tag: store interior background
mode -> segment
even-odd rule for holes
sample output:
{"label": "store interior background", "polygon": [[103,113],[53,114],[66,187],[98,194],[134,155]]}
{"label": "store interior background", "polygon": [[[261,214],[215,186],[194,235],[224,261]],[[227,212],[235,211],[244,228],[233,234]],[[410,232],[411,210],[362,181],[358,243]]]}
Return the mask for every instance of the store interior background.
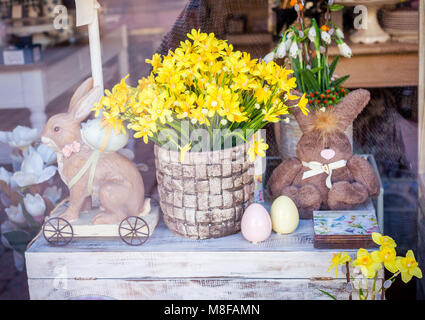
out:
{"label": "store interior background", "polygon": [[[418,119],[417,86],[401,87],[371,88],[372,100],[354,124],[354,143],[355,151],[361,153],[372,153],[376,158],[385,190],[384,196],[385,234],[393,237],[399,245],[397,251],[404,254],[408,248],[416,251],[417,237],[418,188],[416,183],[417,161],[417,123]],[[148,74],[151,68],[144,62],[160,47],[162,39],[173,26],[189,0],[101,0],[102,10],[101,24],[102,37],[123,25],[127,27],[128,42],[127,54],[130,77],[128,82],[134,86],[139,78]],[[0,299],[28,299],[26,272],[18,272],[14,266],[12,252],[0,245]],[[143,176],[147,193],[156,195],[155,169],[152,144],[145,145],[142,141],[133,141],[136,162],[146,164]],[[0,131],[8,131],[19,125],[31,126],[30,111],[26,109],[5,109],[0,98]],[[46,110],[47,117],[67,109],[70,98],[79,83],[76,83],[47,105]],[[105,88],[109,89],[120,80],[121,72],[119,58],[113,58],[104,66]],[[263,42],[263,34],[267,32],[267,9],[255,13],[258,23],[250,26],[254,33],[253,38]],[[411,299],[416,297],[416,286],[413,280],[409,285],[397,287],[389,292],[388,298]],[[266,44],[256,43],[251,54],[256,57],[260,57],[269,51],[273,43]],[[73,46],[82,46],[77,43],[72,44],[67,41],[47,50],[66,50]],[[271,157],[278,155],[277,147],[272,145],[268,153]],[[274,139],[273,130],[268,128],[268,141]],[[237,48],[250,52],[249,43]],[[245,1],[235,0],[239,7],[243,7]],[[3,210],[0,214],[0,223],[6,218]],[[5,153],[7,149],[5,145],[0,145],[1,153]],[[70,8],[74,1],[63,1]],[[79,29],[84,43],[84,29]],[[0,78],[4,75],[0,64]],[[62,70],[65,75],[72,70]],[[267,0],[254,2],[263,2],[267,7]]]}

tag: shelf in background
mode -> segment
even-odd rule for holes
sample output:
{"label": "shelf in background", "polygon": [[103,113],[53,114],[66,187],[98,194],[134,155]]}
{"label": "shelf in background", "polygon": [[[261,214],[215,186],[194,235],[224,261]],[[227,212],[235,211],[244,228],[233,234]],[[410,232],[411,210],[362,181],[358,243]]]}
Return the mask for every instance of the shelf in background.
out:
{"label": "shelf in background", "polygon": [[[414,86],[418,86],[418,67],[419,63],[418,56],[418,43],[414,43],[391,41],[383,43],[379,43],[371,45],[362,44],[346,43],[352,48],[353,54],[352,58],[348,59],[344,58],[340,59],[335,74],[342,76],[350,73],[350,77],[344,85],[348,88],[356,88],[361,87],[365,88],[378,87],[393,87]],[[338,48],[335,46],[329,49],[329,56],[331,57],[339,54]]]}

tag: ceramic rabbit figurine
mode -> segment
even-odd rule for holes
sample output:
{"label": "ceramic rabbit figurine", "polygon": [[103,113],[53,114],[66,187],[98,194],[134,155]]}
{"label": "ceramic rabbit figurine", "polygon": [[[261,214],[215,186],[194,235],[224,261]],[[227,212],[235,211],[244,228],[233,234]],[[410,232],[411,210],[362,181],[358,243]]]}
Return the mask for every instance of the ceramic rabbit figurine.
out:
{"label": "ceramic rabbit figurine", "polygon": [[294,108],[295,116],[303,134],[297,146],[297,158],[288,159],[282,162],[273,172],[268,184],[270,193],[274,197],[282,195],[289,196],[295,203],[300,213],[300,217],[305,219],[312,218],[312,211],[321,209],[346,210],[364,202],[368,196],[378,196],[380,187],[377,176],[368,161],[357,155],[353,155],[351,145],[344,131],[348,127],[367,104],[370,98],[370,94],[367,90],[359,89],[349,93],[334,109],[325,111],[313,111],[307,116],[303,115],[298,108]]}
{"label": "ceramic rabbit figurine", "polygon": [[128,216],[136,216],[144,210],[144,184],[140,173],[134,164],[123,156],[116,152],[98,152],[83,141],[81,133],[81,122],[87,118],[95,102],[99,101],[102,93],[99,87],[93,88],[93,82],[90,77],[77,89],[71,100],[67,113],[56,114],[49,119],[41,135],[42,142],[56,151],[58,162],[58,169],[61,177],[70,190],[70,197],[69,208],[60,216],[68,221],[72,221],[78,219],[80,212],[91,209],[91,196],[95,195],[99,200],[103,212],[95,216],[92,220],[92,224],[99,224],[118,223]]}

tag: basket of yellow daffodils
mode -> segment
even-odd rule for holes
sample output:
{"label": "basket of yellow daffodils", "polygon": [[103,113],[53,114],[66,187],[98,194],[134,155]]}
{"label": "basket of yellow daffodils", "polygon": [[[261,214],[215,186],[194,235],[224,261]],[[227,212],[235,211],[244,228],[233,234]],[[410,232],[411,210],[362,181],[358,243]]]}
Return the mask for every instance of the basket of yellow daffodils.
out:
{"label": "basket of yellow daffodils", "polygon": [[253,200],[253,162],[257,156],[264,157],[267,145],[256,133],[270,122],[277,122],[291,113],[291,108],[300,108],[306,113],[307,98],[290,94],[296,85],[292,72],[274,63],[252,59],[248,53],[237,51],[227,41],[217,39],[213,33],[203,33],[199,30],[192,30],[178,48],[164,56],[155,53],[147,62],[153,66],[150,76],[140,79],[137,87],[128,86],[124,79],[105,95],[95,107],[116,130],[133,129],[135,138],[142,138],[146,144],[150,140],[155,143],[155,155],[160,202],[166,224],[174,232],[187,238],[200,239],[220,237],[238,232],[243,211]]}

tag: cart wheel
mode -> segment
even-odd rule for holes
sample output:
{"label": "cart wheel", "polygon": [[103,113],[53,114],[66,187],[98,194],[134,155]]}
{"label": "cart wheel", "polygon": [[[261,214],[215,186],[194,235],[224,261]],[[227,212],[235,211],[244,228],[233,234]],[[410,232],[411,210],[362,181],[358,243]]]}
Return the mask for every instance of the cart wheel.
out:
{"label": "cart wheel", "polygon": [[73,237],[73,229],[71,224],[66,220],[62,218],[58,217],[54,217],[49,219],[44,223],[43,228],[43,234],[46,241],[55,246],[62,246],[66,245],[72,241]]}
{"label": "cart wheel", "polygon": [[134,246],[139,246],[145,243],[149,236],[150,230],[149,232],[149,227],[145,220],[139,217],[135,216],[131,216],[126,218],[120,223],[119,228],[119,234],[122,241],[129,245]]}

